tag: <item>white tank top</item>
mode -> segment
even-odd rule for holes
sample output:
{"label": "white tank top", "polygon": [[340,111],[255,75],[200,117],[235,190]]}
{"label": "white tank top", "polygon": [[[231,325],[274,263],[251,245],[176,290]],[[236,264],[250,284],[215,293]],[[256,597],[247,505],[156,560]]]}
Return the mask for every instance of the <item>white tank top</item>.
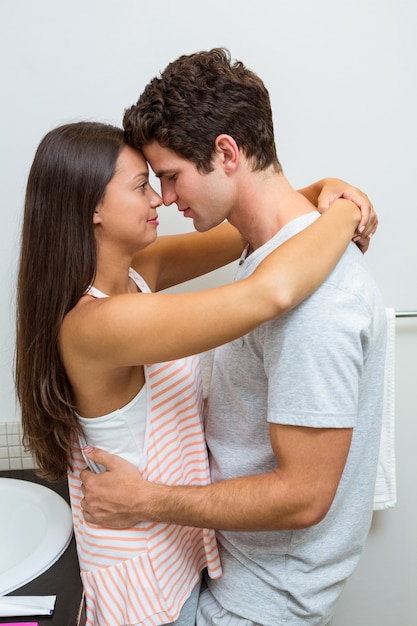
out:
{"label": "white tank top", "polygon": [[[84,436],[79,437],[81,449],[88,445],[99,448],[122,457],[142,470],[141,464],[146,431],[147,400],[146,385],[144,385],[135,397],[125,406],[106,415],[94,418],[85,418],[78,415],[78,421],[82,426]],[[105,470],[105,468],[85,457],[87,463],[91,470],[98,473]]]}

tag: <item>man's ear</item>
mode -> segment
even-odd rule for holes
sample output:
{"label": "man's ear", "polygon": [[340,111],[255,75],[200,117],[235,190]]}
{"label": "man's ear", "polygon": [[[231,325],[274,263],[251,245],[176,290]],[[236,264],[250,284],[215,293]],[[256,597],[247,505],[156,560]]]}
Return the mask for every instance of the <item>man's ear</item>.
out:
{"label": "man's ear", "polygon": [[220,158],[220,162],[227,172],[232,172],[236,170],[240,159],[240,150],[234,138],[226,134],[221,134],[216,137],[214,144],[214,148],[215,154]]}

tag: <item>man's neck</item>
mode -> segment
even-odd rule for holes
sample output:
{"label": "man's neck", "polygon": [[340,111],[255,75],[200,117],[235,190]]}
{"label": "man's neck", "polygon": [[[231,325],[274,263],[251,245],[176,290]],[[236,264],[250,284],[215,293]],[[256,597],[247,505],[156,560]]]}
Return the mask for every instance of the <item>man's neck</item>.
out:
{"label": "man's neck", "polygon": [[315,207],[292,187],[284,175],[270,172],[252,172],[242,183],[238,204],[229,216],[229,220],[240,232],[249,245],[251,250],[255,250],[271,239],[285,224],[300,216],[312,212]]}

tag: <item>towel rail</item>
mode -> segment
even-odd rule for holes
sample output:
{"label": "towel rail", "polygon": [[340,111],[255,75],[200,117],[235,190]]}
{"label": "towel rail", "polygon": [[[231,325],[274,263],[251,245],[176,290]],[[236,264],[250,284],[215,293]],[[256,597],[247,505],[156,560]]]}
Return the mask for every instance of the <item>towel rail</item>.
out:
{"label": "towel rail", "polygon": [[417,317],[417,311],[409,310],[411,311],[397,311],[396,310],[395,315],[397,318],[402,317],[400,318],[409,317]]}

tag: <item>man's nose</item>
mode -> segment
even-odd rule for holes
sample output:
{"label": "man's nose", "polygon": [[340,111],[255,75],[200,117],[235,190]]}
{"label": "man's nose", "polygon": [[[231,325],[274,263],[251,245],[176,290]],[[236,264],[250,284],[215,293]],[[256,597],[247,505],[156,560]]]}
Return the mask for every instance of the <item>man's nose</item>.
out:
{"label": "man's nose", "polygon": [[171,185],[166,184],[162,184],[161,187],[161,193],[164,206],[168,206],[178,201],[178,197],[173,186]]}

